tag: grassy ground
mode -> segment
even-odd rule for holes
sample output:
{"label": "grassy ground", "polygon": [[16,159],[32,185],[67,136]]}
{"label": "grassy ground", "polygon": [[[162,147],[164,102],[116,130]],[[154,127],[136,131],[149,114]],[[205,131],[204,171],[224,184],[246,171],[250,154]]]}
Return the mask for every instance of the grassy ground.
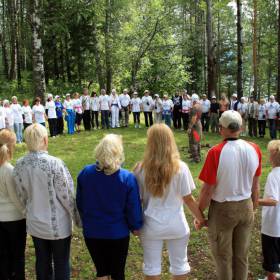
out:
{"label": "grassy ground", "polygon": [[[70,171],[75,181],[79,171],[87,164],[95,162],[93,152],[95,147],[99,140],[107,133],[114,133],[121,134],[123,137],[126,158],[124,167],[131,170],[137,161],[141,160],[145,146],[146,140],[146,128],[137,129],[131,128],[125,129],[121,128],[116,130],[83,132],[78,135],[68,136],[68,135],[49,140],[49,153],[64,160]],[[192,217],[186,209],[187,218],[191,228],[191,236],[188,248],[189,259],[192,269],[188,279],[197,279],[201,280],[212,279],[216,279],[215,272],[211,259],[207,238],[206,231],[195,232],[192,223]],[[80,229],[75,229],[73,234],[71,258],[72,268],[72,279],[79,280],[94,279],[94,267],[84,244]],[[255,227],[250,250],[250,279],[256,279],[263,275],[261,264],[260,229],[260,208],[256,216]],[[137,280],[143,277],[141,269],[142,265],[142,252],[138,238],[132,237],[126,269],[127,280]],[[34,263],[34,251],[30,237],[28,239],[26,265],[27,279],[31,280],[35,279]],[[262,190],[270,167],[267,159],[266,150],[266,146],[269,139],[266,138],[262,139],[253,139],[260,146],[263,152],[263,173],[261,179]],[[177,131],[175,133],[176,140],[181,153],[181,157],[183,161],[188,162],[187,157],[187,153],[181,149],[187,146],[187,137],[185,132]],[[194,194],[197,198],[201,184],[197,179],[203,163],[197,164],[188,163],[196,184],[197,188]],[[170,279],[168,271],[168,262],[167,251],[163,252],[163,263],[162,280]],[[219,136],[210,133],[205,135],[206,142],[214,145],[220,141]],[[26,153],[26,147],[23,145],[17,147],[13,163],[21,156]],[[204,159],[208,150],[204,148],[201,152]]]}

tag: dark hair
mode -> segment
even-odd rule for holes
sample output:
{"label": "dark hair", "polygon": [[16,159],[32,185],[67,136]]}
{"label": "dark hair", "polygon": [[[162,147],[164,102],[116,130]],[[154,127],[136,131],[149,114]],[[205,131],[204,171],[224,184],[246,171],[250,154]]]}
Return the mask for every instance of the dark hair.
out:
{"label": "dark hair", "polygon": [[94,95],[98,94],[94,91],[92,91],[91,97],[94,97]]}
{"label": "dark hair", "polygon": [[241,127],[240,128],[239,124],[235,123],[231,123],[228,125],[228,129],[232,132],[234,133],[235,132],[239,131]]}
{"label": "dark hair", "polygon": [[34,105],[38,102],[41,102],[41,98],[40,97],[36,97],[33,102],[33,106]]}

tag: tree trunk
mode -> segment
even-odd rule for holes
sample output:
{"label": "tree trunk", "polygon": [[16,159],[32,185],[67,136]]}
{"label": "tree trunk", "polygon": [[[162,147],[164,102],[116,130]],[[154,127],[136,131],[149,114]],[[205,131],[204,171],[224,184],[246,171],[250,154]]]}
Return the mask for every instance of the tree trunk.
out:
{"label": "tree trunk", "polygon": [[72,82],[71,67],[69,55],[68,37],[68,34],[66,34],[65,37],[64,41],[65,43],[65,60],[66,66],[67,80],[68,82]]}
{"label": "tree trunk", "polygon": [[112,77],[112,72],[111,45],[111,36],[110,32],[111,32],[110,28],[111,22],[111,0],[106,0],[106,6],[105,25],[105,53],[106,73],[106,89],[107,93],[111,93]]}
{"label": "tree trunk", "polygon": [[40,97],[43,104],[45,100],[46,85],[45,80],[43,52],[42,40],[40,35],[41,21],[39,13],[39,0],[29,0],[30,21],[32,34],[32,48],[33,70],[34,95]]}
{"label": "tree trunk", "polygon": [[221,66],[220,62],[221,56],[221,43],[222,45],[221,38],[221,26],[220,11],[218,11],[218,16],[217,14],[218,19],[217,28],[217,83],[218,83],[216,95],[218,101],[220,99],[221,85]]}
{"label": "tree trunk", "polygon": [[280,101],[280,0],[278,0],[278,69],[277,86],[277,100]]}
{"label": "tree trunk", "polygon": [[53,72],[55,76],[55,79],[58,80],[59,78],[59,73],[58,60],[57,43],[56,37],[54,34],[52,37],[52,43],[53,59]]}
{"label": "tree trunk", "polygon": [[212,21],[212,0],[206,0],[207,8],[206,30],[207,42],[207,64],[208,84],[208,97],[210,98],[215,95],[216,89],[216,72],[215,51],[215,47],[213,43]]}
{"label": "tree trunk", "polygon": [[239,100],[243,95],[243,63],[242,59],[243,51],[242,32],[242,7],[242,0],[237,0],[237,93]]}
{"label": "tree trunk", "polygon": [[253,0],[253,39],[253,66],[254,84],[254,98],[257,99],[258,91],[258,70],[257,51],[257,0]]}

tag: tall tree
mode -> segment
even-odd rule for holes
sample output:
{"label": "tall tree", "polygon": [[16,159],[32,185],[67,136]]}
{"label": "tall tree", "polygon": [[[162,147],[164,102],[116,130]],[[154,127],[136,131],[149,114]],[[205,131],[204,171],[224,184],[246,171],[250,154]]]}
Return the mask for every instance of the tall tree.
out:
{"label": "tall tree", "polygon": [[258,69],[257,52],[257,47],[258,43],[257,38],[257,0],[253,0],[253,66],[254,84],[254,97],[256,100],[258,93]]}
{"label": "tall tree", "polygon": [[277,98],[279,102],[280,99],[280,0],[278,0],[278,68],[277,89]]}
{"label": "tall tree", "polygon": [[242,30],[242,0],[236,0],[237,2],[237,92],[238,98],[241,98],[243,95],[243,49]]}
{"label": "tall tree", "polygon": [[40,31],[41,27],[41,22],[39,10],[40,5],[39,4],[39,0],[29,0],[30,21],[32,34],[32,48],[33,70],[34,95],[40,97],[43,103],[45,99],[46,86],[45,79],[44,64],[43,53],[43,49],[41,35]]}

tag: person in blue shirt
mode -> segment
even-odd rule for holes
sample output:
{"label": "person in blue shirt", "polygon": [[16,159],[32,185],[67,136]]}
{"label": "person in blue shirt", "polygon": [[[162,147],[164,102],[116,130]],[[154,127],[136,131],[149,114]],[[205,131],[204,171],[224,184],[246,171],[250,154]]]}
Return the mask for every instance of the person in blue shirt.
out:
{"label": "person in blue shirt", "polygon": [[64,108],[60,100],[60,96],[57,95],[55,98],[55,102],[57,118],[57,133],[58,135],[62,135],[64,130],[64,125],[63,112]]}
{"label": "person in blue shirt", "polygon": [[142,211],[138,185],[135,176],[130,172],[121,168],[124,158],[122,140],[120,136],[113,134],[107,134],[101,141],[96,148],[95,152],[97,163],[87,166],[79,173],[77,181],[77,187],[76,200],[83,227],[83,233],[86,245],[97,270],[97,279],[104,279],[125,280],[124,270],[128,251],[130,231],[137,236],[142,224]]}

